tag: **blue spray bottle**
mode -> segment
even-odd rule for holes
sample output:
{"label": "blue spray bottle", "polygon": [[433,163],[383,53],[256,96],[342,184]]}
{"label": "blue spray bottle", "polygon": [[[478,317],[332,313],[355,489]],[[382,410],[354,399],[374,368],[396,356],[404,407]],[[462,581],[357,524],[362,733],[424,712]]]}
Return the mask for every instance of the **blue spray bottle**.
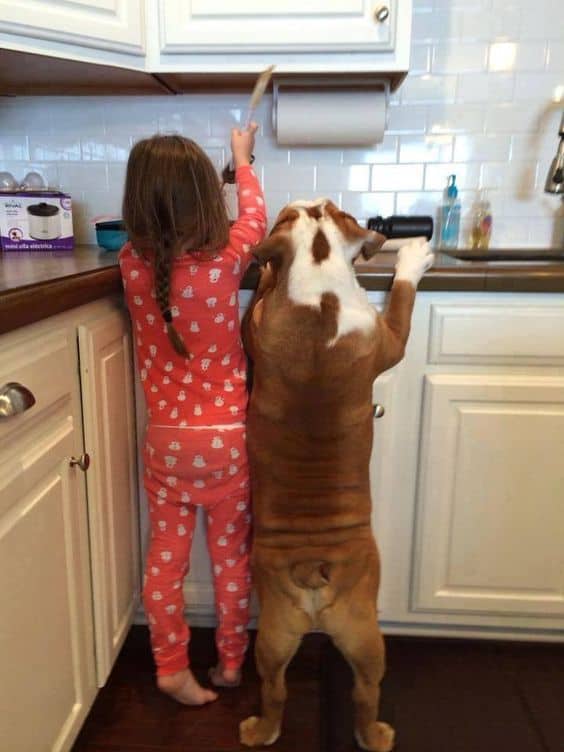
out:
{"label": "blue spray bottle", "polygon": [[448,183],[444,193],[444,201],[440,209],[440,247],[444,248],[453,249],[457,248],[459,235],[461,206],[458,197],[458,190],[456,184],[456,175],[450,175],[448,179]]}

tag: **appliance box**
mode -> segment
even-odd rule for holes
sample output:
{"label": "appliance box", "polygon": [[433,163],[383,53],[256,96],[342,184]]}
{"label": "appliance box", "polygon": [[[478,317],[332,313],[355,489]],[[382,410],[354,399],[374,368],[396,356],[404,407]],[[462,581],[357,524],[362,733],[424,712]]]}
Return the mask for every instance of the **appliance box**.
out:
{"label": "appliance box", "polygon": [[72,250],[74,246],[72,215],[72,202],[69,194],[56,191],[20,191],[17,192],[0,193],[0,243],[3,251],[35,251]]}

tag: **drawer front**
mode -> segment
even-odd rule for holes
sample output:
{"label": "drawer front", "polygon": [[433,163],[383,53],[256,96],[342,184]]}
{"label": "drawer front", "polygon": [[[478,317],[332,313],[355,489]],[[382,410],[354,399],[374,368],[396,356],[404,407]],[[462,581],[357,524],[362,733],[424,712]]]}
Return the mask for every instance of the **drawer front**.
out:
{"label": "drawer front", "polygon": [[428,358],[429,363],[443,364],[450,363],[522,365],[564,365],[564,306],[466,305],[433,305],[431,309],[431,324],[429,337]]}
{"label": "drawer front", "polygon": [[56,412],[59,417],[63,414],[70,416],[73,414],[73,394],[77,378],[77,367],[76,344],[65,327],[49,332],[35,332],[35,327],[28,327],[0,338],[0,388],[11,381],[21,385],[30,391],[35,400],[34,404],[23,412],[7,417],[0,417],[0,442],[6,450],[31,430],[38,430],[48,418]]}

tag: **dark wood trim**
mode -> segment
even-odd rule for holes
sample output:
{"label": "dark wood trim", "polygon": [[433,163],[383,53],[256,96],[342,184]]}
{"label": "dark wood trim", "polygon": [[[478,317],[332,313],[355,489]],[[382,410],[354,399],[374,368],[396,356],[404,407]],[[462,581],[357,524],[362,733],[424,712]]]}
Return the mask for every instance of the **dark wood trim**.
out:
{"label": "dark wood trim", "polygon": [[142,71],[65,59],[5,49],[0,49],[0,96],[56,95],[167,95],[171,93],[171,89],[157,77]]}
{"label": "dark wood trim", "polygon": [[[250,92],[256,80],[257,73],[226,73],[150,72],[6,49],[0,49],[0,96],[61,95],[173,95],[193,93]],[[338,85],[339,79],[350,80],[351,76],[361,84],[373,82],[375,78],[384,74],[369,72],[352,74],[342,73],[327,73],[327,77]],[[386,74],[390,81],[391,91],[396,90],[405,77],[405,73]],[[284,74],[285,81],[298,81],[312,74]]]}
{"label": "dark wood trim", "polygon": [[42,283],[25,286],[0,294],[0,334],[7,332],[104,297],[122,293],[122,285],[119,267],[115,266],[87,272]]}

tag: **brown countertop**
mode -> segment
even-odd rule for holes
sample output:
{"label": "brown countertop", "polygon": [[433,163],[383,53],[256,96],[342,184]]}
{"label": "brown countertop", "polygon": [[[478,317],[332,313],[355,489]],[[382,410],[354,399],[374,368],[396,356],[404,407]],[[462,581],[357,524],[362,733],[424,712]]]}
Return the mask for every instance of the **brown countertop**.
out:
{"label": "brown countertop", "polygon": [[[72,254],[66,253],[43,255],[0,253],[0,334],[89,302],[122,291],[116,252],[104,252],[95,246],[78,246]],[[437,254],[435,266],[422,278],[419,289],[429,291],[564,292],[564,253],[525,249],[521,251],[510,251],[513,256],[523,255],[523,260],[460,260],[441,253]],[[367,290],[387,290],[391,286],[396,253],[379,253],[368,263],[356,264],[359,283]],[[242,289],[254,289],[258,276],[258,269],[252,266],[242,282]],[[497,250],[489,253],[503,258],[505,251]],[[461,255],[473,256],[472,252],[462,252]],[[530,260],[536,254],[540,258]]]}

